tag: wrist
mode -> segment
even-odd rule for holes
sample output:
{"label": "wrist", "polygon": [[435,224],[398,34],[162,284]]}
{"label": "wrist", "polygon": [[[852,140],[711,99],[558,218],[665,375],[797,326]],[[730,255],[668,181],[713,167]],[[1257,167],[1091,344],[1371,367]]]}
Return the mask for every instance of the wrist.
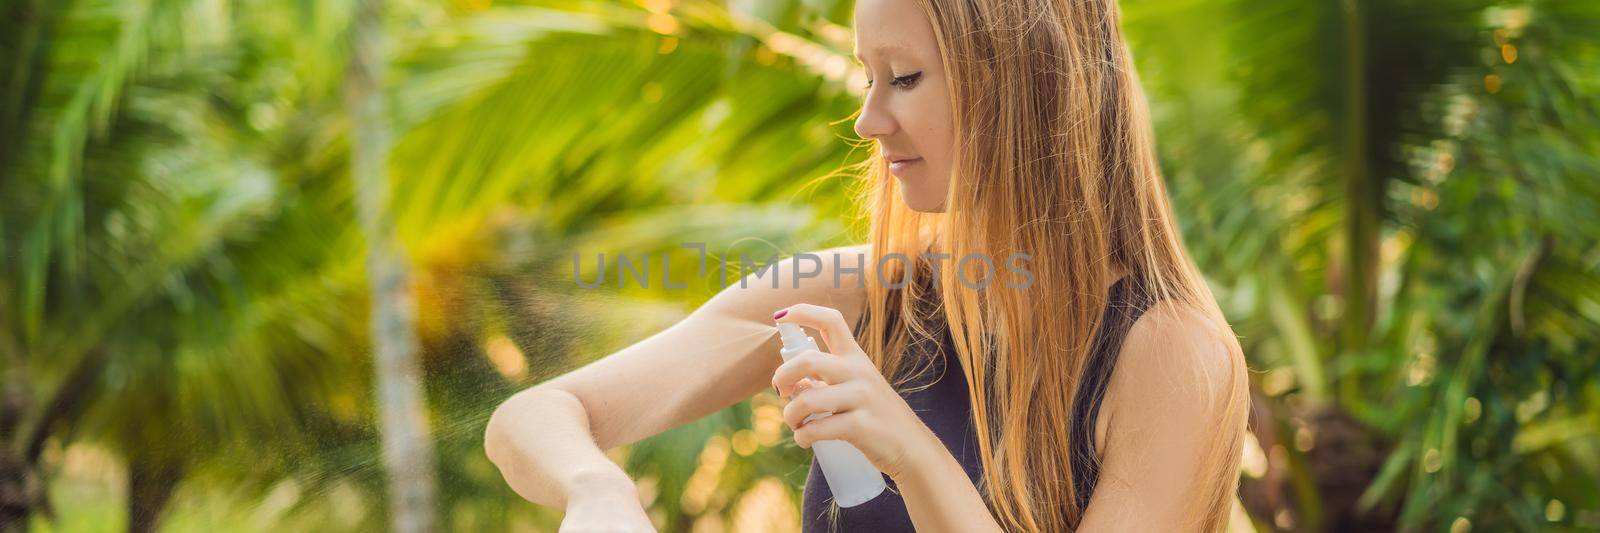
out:
{"label": "wrist", "polygon": [[889,474],[898,487],[918,483],[946,467],[946,463],[955,462],[941,440],[930,430],[924,427],[920,437],[914,445],[908,449],[903,466],[896,472]]}
{"label": "wrist", "polygon": [[570,505],[573,501],[584,500],[636,501],[638,497],[637,488],[631,479],[619,467],[608,463],[605,467],[582,470],[569,476],[566,484],[567,504]]}

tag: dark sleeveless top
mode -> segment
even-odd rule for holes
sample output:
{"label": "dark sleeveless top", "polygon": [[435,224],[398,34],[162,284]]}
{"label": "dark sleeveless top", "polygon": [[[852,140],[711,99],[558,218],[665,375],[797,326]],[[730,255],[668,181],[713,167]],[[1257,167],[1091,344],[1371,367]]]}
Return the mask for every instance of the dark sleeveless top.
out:
{"label": "dark sleeveless top", "polygon": [[[1102,324],[1096,334],[1085,372],[1076,394],[1071,439],[1071,465],[1079,508],[1086,507],[1097,482],[1099,471],[1093,440],[1096,418],[1124,338],[1128,330],[1149,306],[1149,302],[1136,297],[1126,277],[1112,285]],[[952,338],[947,329],[939,328],[936,338],[910,342],[908,357],[936,357],[926,377],[913,383],[913,390],[932,381],[930,386],[902,394],[906,401],[963,467],[975,487],[980,485],[982,474],[967,388],[967,379],[955,358]],[[886,479],[889,489],[866,503],[850,508],[838,508],[816,461],[813,457],[802,500],[802,530],[809,533],[848,532],[912,532],[914,528],[893,480]]]}

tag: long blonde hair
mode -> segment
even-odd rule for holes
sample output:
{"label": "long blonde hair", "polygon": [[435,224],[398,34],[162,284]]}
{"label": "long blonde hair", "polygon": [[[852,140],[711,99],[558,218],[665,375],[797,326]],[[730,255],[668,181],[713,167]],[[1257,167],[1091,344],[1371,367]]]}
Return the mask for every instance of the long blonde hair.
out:
{"label": "long blonde hair", "polygon": [[[915,306],[925,298],[941,303],[960,365],[966,374],[984,476],[982,491],[999,524],[1012,531],[1066,531],[1077,527],[1085,511],[1076,504],[1069,448],[1076,388],[1107,302],[1105,290],[1120,266],[1140,297],[1181,305],[1226,326],[1213,296],[1183,246],[1160,173],[1143,93],[1121,31],[1115,0],[916,0],[932,22],[949,84],[957,143],[945,213],[918,213],[905,207],[879,147],[858,169],[864,178],[861,198],[880,275],[869,276],[867,316],[860,341],[886,374],[902,385],[924,365],[906,356],[908,339],[933,332]],[[1228,438],[1211,445],[1189,514],[1194,529],[1219,530],[1226,524],[1236,492],[1248,401],[1244,372],[1234,372],[1220,421]],[[1003,267],[972,274],[976,260],[959,277],[956,260],[976,254],[1000,261],[1025,253],[1032,286],[1014,289],[1015,279],[999,280]],[[908,280],[942,266],[935,296]],[[1231,331],[1226,337],[1233,365],[1246,364]],[[962,285],[993,275],[985,290],[963,289]],[[930,265],[929,252],[947,254],[948,264]],[[916,261],[883,260],[893,253]]]}

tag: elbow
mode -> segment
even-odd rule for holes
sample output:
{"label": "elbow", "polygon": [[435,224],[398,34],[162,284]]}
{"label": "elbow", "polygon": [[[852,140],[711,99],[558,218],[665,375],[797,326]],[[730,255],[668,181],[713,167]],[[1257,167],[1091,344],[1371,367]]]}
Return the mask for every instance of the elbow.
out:
{"label": "elbow", "polygon": [[484,436],[484,450],[489,460],[504,472],[511,467],[515,454],[515,436],[518,432],[518,426],[532,415],[532,408],[539,401],[537,397],[548,393],[539,387],[534,387],[519,392],[508,398],[495,408],[486,424]]}
{"label": "elbow", "polygon": [[515,394],[497,406],[491,415],[484,431],[484,453],[510,488],[525,500],[542,505],[558,505],[558,501],[553,499],[541,479],[540,468],[534,459],[539,444],[533,440],[539,438],[537,433],[529,429],[540,427],[543,407],[551,402],[550,391],[536,387]]}
{"label": "elbow", "polygon": [[492,413],[486,425],[483,440],[485,453],[492,463],[503,471],[508,467],[505,461],[507,455],[509,428],[507,427],[515,416],[512,412],[515,408],[513,402],[518,396],[514,395],[496,407]]}

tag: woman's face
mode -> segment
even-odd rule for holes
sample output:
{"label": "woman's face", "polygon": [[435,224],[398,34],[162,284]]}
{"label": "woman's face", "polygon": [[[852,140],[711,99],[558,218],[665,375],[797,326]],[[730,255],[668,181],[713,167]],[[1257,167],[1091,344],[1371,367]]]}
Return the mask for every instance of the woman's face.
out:
{"label": "woman's face", "polygon": [[869,84],[865,92],[863,107],[854,129],[863,138],[876,140],[890,165],[890,173],[901,183],[902,199],[912,210],[924,212],[943,212],[951,175],[954,140],[951,103],[939,51],[931,23],[912,0],[858,0],[855,9],[856,56],[863,64]]}

